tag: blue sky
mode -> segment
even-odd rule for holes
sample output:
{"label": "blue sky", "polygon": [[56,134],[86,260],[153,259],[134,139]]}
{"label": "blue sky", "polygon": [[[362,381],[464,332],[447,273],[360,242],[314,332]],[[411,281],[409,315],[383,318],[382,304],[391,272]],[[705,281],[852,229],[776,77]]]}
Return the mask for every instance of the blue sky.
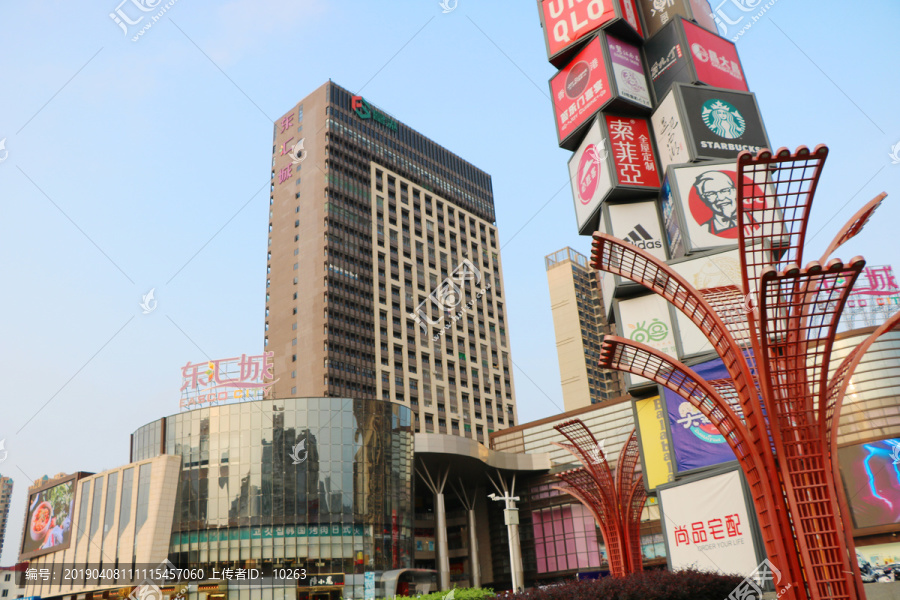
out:
{"label": "blue sky", "polygon": [[[462,0],[446,15],[435,0],[376,2],[304,0],[206,2],[179,0],[135,43],[110,19],[118,1],[91,2],[0,3],[0,139],[6,138],[7,159],[0,163],[0,244],[4,289],[0,299],[0,376],[5,385],[0,406],[0,434],[8,453],[0,472],[16,479],[11,524],[0,565],[16,561],[27,487],[32,479],[61,472],[98,471],[127,462],[129,434],[140,425],[178,411],[180,369],[186,362],[262,351],[267,205],[273,120],[330,77],[493,175],[520,422],[557,413],[562,401],[543,257],[567,244],[588,254],[589,239],[577,236],[566,165],[570,153],[557,148],[547,82],[555,71],[546,60],[536,3]],[[900,119],[895,108],[900,89],[894,66],[900,5],[886,0],[867,1],[865,12],[837,0],[778,0],[737,42],[750,89],[756,93],[773,147],[827,143],[831,149],[811,219],[810,257],[820,254],[838,227],[863,203],[883,190],[891,195],[864,232],[838,253],[843,259],[861,253],[872,265],[896,262],[900,169],[888,155],[900,138]],[[138,302],[153,287],[159,308],[144,316]]]}

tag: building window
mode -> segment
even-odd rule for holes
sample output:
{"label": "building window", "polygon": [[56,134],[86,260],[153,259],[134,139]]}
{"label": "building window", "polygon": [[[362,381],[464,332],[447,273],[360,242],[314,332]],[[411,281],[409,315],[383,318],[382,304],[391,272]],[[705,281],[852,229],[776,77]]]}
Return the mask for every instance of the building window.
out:
{"label": "building window", "polygon": [[601,567],[601,547],[598,541],[597,527],[593,518],[585,507],[579,504],[571,504],[565,506],[555,507],[532,511],[535,554],[538,574],[575,569]]}

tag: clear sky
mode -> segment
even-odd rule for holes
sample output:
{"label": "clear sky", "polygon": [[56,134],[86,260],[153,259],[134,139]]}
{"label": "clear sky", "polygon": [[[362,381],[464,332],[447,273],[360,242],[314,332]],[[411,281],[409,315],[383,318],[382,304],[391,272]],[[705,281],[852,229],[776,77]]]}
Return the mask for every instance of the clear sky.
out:
{"label": "clear sky", "polygon": [[[3,2],[0,6],[0,140],[7,139],[0,161],[0,247],[3,290],[0,296],[0,437],[7,451],[0,472],[16,479],[9,532],[0,565],[16,561],[28,483],[46,474],[107,469],[127,462],[129,434],[143,424],[178,411],[180,369],[186,362],[261,352],[263,339],[267,209],[273,120],[329,78],[354,91],[492,175],[502,255],[520,422],[559,413],[562,401],[543,256],[568,245],[589,254],[589,238],[577,236],[566,164],[570,154],[557,147],[547,82],[555,71],[547,61],[535,1],[461,0],[446,14],[435,0],[378,2],[307,0],[178,0],[135,42],[109,16],[119,0],[104,2]],[[811,256],[818,256],[839,226],[863,203],[883,190],[891,195],[864,232],[839,252],[843,259],[861,253],[873,264],[896,264],[900,237],[900,168],[888,155],[900,139],[896,66],[900,5],[894,0],[852,3],[836,0],[743,0],[745,6],[773,5],[737,41],[748,83],[757,96],[773,147],[828,144],[831,150],[811,220]],[[154,288],[158,309],[144,315],[138,303]],[[133,19],[140,13],[129,0],[120,9]],[[721,9],[733,19],[739,13],[727,3]]]}

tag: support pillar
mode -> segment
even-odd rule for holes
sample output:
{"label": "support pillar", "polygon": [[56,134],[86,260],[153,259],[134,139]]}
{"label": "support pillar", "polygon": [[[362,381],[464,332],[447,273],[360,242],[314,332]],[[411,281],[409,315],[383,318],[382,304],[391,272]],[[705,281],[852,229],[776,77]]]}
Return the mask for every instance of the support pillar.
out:
{"label": "support pillar", "polygon": [[438,572],[440,589],[447,590],[451,588],[450,579],[449,555],[446,512],[443,492],[449,473],[449,467],[438,468],[436,477],[432,477],[424,463],[421,469],[416,471],[424,481],[429,490],[434,494],[435,514],[436,523],[435,534],[436,567]]}
{"label": "support pillar", "polygon": [[457,495],[467,512],[468,539],[470,571],[470,585],[477,588],[481,586],[480,560],[478,550],[475,509],[475,506],[478,493],[478,489],[473,490],[471,498],[467,492],[461,478],[459,482],[459,487],[456,491]]}

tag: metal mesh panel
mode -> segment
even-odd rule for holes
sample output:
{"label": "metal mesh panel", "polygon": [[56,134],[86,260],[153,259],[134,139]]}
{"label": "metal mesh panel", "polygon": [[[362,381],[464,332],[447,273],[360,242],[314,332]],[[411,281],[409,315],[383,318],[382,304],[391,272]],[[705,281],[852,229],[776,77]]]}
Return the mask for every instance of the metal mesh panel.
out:
{"label": "metal mesh panel", "polygon": [[755,157],[748,153],[742,153],[738,158],[738,232],[745,294],[751,294],[764,268],[771,266],[778,270],[801,263],[808,219],[813,198],[828,151],[824,145],[818,145],[812,153],[805,147],[800,147],[793,154],[783,147],[775,155],[764,150]]}
{"label": "metal mesh panel", "polygon": [[856,236],[868,222],[874,213],[887,195],[886,193],[881,193],[870,201],[855,214],[850,219],[841,229],[829,245],[818,262],[823,263],[827,262],[832,253],[849,240]]}
{"label": "metal mesh panel", "polygon": [[628,539],[630,548],[630,557],[633,571],[643,571],[643,559],[640,541],[640,528],[641,516],[647,497],[643,479],[643,476],[638,476],[633,482],[629,491],[624,513],[625,519],[626,538]]}
{"label": "metal mesh panel", "polygon": [[635,530],[639,533],[640,511],[636,522],[632,522],[633,503],[640,501],[643,507],[643,500],[633,498],[635,482],[639,483],[643,493],[643,477],[638,473],[639,453],[636,433],[633,429],[620,453],[615,475],[611,470],[602,450],[602,446],[579,418],[554,426],[570,443],[553,443],[569,450],[584,466],[555,474],[565,484],[554,488],[571,495],[590,510],[602,532],[609,559],[610,570],[614,576],[622,576],[630,572],[642,569],[639,534],[636,539],[631,532]]}
{"label": "metal mesh panel", "polygon": [[705,298],[680,276],[662,261],[626,242],[596,231],[593,236],[592,267],[614,273],[647,287],[670,302],[694,323],[707,337],[734,382],[751,435],[750,440],[762,447],[762,424],[752,401],[757,395],[756,385],[753,381],[744,353],[731,337],[728,327]]}

